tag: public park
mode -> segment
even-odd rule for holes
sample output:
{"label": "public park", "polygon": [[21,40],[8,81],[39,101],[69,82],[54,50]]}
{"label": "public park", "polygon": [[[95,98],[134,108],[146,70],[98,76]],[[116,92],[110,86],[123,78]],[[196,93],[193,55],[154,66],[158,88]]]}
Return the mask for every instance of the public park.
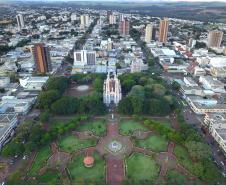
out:
{"label": "public park", "polygon": [[[67,82],[67,79],[58,78],[51,81],[39,97],[38,102],[38,108],[42,111],[39,121],[26,123],[19,130],[20,133],[12,141],[2,152],[6,156],[18,154],[22,155],[29,153],[28,159],[24,161],[23,169],[19,170],[11,175],[7,183],[9,185],[21,184],[25,185],[46,184],[50,185],[73,184],[79,185],[88,184],[109,185],[132,184],[136,185],[145,184],[167,184],[171,185],[192,184],[202,185],[207,184],[214,184],[219,181],[224,181],[220,175],[215,165],[209,160],[204,160],[210,156],[210,152],[199,136],[195,132],[193,128],[186,124],[178,110],[171,111],[170,113],[153,114],[126,114],[120,113],[127,107],[125,99],[129,97],[135,113],[139,105],[133,104],[134,97],[143,91],[143,86],[135,85],[125,98],[120,101],[117,108],[112,102],[108,105],[108,97],[106,91],[103,92],[102,83],[106,87],[107,83],[102,80],[106,77],[98,76],[90,78],[84,75],[79,84],[75,76],[72,82]],[[154,86],[153,93],[166,92],[159,84]],[[32,143],[23,145],[23,140],[29,139]],[[147,79],[147,83],[153,82],[153,80]],[[58,95],[57,99],[54,99],[57,93]],[[118,101],[119,96],[114,99]],[[29,134],[27,130],[32,130]],[[19,147],[17,143],[22,143]],[[138,75],[139,78],[144,77]]]}

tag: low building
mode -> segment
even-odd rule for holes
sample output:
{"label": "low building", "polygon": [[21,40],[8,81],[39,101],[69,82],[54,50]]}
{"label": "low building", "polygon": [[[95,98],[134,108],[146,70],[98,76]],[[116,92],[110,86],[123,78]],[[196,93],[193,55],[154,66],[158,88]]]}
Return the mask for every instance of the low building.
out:
{"label": "low building", "polygon": [[206,114],[203,123],[206,128],[208,128],[209,132],[215,140],[224,151],[226,154],[226,115],[224,114]]}
{"label": "low building", "polygon": [[10,77],[0,77],[0,88],[3,88],[10,84]]}
{"label": "low building", "polygon": [[226,104],[218,104],[217,100],[216,100],[212,98],[206,98],[198,96],[188,96],[187,95],[186,100],[190,106],[193,111],[197,114],[215,113],[226,113]]}
{"label": "low building", "polygon": [[19,80],[21,86],[27,90],[37,91],[41,91],[43,86],[47,81],[50,78],[47,76],[45,77],[27,77],[20,79]]}
{"label": "low building", "polygon": [[12,96],[4,96],[3,98],[2,96],[2,101],[0,103],[0,113],[15,113],[23,115],[26,115],[30,110],[32,106],[35,102],[36,98],[34,97],[35,98],[18,99],[16,97]]}
{"label": "low building", "polygon": [[187,86],[193,87],[197,87],[199,85],[190,77],[184,77],[184,81]]}
{"label": "low building", "polygon": [[0,114],[0,150],[3,147],[14,133],[14,130],[17,125],[18,121],[17,119],[17,115],[15,114]]}
{"label": "low building", "polygon": [[201,84],[202,82],[203,87],[208,90],[211,90],[217,93],[226,93],[226,92],[224,88],[224,83],[223,83],[215,78],[210,76],[200,76],[199,81]]}

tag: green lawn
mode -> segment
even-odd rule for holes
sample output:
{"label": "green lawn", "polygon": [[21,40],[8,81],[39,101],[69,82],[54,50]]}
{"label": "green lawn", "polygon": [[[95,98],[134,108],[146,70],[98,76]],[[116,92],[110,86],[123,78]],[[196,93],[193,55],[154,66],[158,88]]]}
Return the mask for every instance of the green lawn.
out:
{"label": "green lawn", "polygon": [[85,184],[84,182],[89,183],[100,184],[104,184],[105,180],[105,161],[96,153],[95,152],[93,156],[95,159],[94,166],[90,168],[88,168],[83,165],[83,161],[84,157],[83,155],[76,157],[74,159],[70,165],[69,166],[69,170],[72,181],[72,183],[81,183],[83,182]]}
{"label": "green lawn", "polygon": [[61,139],[60,138],[59,145],[60,149],[64,151],[72,153],[73,152],[77,151],[77,150],[93,146],[97,145],[96,144],[96,140],[91,139],[87,140],[81,140],[77,138],[77,137],[73,135],[68,135],[70,136],[65,137]]}
{"label": "green lawn", "polygon": [[46,171],[42,176],[37,177],[38,184],[54,185],[62,184],[61,174],[58,171],[54,170],[50,170]]}
{"label": "green lawn", "polygon": [[94,135],[101,136],[107,135],[106,134],[106,121],[104,120],[94,120],[96,121],[85,123],[83,123],[83,124],[79,126],[77,130],[80,131],[92,131]]}
{"label": "green lawn", "polygon": [[129,184],[143,184],[141,183],[151,184],[156,181],[157,177],[158,179],[159,169],[160,169],[153,158],[149,156],[144,155],[140,153],[136,153],[127,158],[126,160],[127,170],[126,168],[127,174],[127,179]]}
{"label": "green lawn", "polygon": [[46,146],[39,150],[35,158],[30,170],[29,169],[28,175],[31,176],[37,175],[37,174],[42,167],[44,167],[44,166],[46,163],[48,159],[51,155],[51,152],[49,146]]}
{"label": "green lawn", "polygon": [[167,151],[167,148],[168,144],[167,140],[162,137],[163,136],[157,135],[152,135],[147,138],[143,140],[135,140],[135,145],[140,147],[149,149],[155,152],[158,152]]}
{"label": "green lawn", "polygon": [[120,124],[119,130],[120,132],[120,134],[125,135],[130,135],[136,130],[148,131],[148,129],[140,123],[132,120],[122,120]]}
{"label": "green lawn", "polygon": [[175,170],[169,170],[168,169],[166,178],[168,183],[168,184],[181,185],[186,183],[187,179],[184,175]]}
{"label": "green lawn", "polygon": [[193,163],[188,154],[187,150],[181,146],[176,145],[174,149],[174,153],[176,156],[179,162],[186,168],[190,171],[192,171]]}

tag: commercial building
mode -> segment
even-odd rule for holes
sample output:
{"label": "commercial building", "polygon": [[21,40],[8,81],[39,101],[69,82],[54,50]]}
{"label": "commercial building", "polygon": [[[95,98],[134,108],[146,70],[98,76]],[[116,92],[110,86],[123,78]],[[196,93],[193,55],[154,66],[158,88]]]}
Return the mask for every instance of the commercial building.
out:
{"label": "commercial building", "polygon": [[168,18],[164,18],[163,20],[160,20],[159,33],[159,42],[166,43],[167,41],[168,30],[169,22]]}
{"label": "commercial building", "polygon": [[208,35],[208,41],[207,46],[210,47],[220,47],[223,37],[223,33],[222,31],[214,30],[215,31],[210,31]]}
{"label": "commercial building", "polygon": [[80,50],[82,51],[75,51],[74,54],[74,66],[78,66],[91,65],[95,65],[96,63],[96,51]]}
{"label": "commercial building", "polygon": [[17,24],[19,29],[20,29],[24,28],[25,24],[24,22],[24,18],[22,14],[17,14],[19,15],[16,15]]}
{"label": "commercial building", "polygon": [[208,99],[204,97],[196,96],[187,96],[186,99],[192,110],[197,114],[215,113],[226,113],[226,104],[218,104],[217,100],[210,98]]}
{"label": "commercial building", "polygon": [[119,34],[123,36],[128,36],[130,31],[130,22],[129,21],[125,19],[126,20],[121,21],[119,24]]}
{"label": "commercial building", "polygon": [[209,132],[212,136],[214,139],[219,145],[223,150],[225,153],[226,151],[226,115],[224,114],[219,114],[209,113],[207,114],[206,114],[204,119],[203,126],[206,126],[204,127],[208,128]]}
{"label": "commercial building", "polygon": [[49,48],[47,47],[42,43],[39,43],[35,44],[32,48],[33,55],[35,63],[36,68],[36,72],[39,73],[40,73],[44,74],[52,71],[51,59],[50,58]]}
{"label": "commercial building", "polygon": [[149,23],[146,27],[145,32],[145,41],[146,43],[150,43],[152,40],[152,34],[153,26],[150,24]]}

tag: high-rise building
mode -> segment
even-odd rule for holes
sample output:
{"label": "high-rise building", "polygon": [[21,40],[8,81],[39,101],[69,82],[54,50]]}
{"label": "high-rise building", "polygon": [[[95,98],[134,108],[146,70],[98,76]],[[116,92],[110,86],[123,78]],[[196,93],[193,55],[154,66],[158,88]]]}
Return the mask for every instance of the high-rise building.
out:
{"label": "high-rise building", "polygon": [[166,43],[167,41],[168,30],[169,22],[168,18],[164,18],[163,20],[160,20],[159,33],[159,42]]}
{"label": "high-rise building", "polygon": [[47,47],[42,43],[39,43],[35,44],[32,48],[33,55],[35,63],[36,68],[36,72],[40,73],[44,73],[51,72],[52,68],[51,61],[50,57],[49,48]]}
{"label": "high-rise building", "polygon": [[17,24],[19,29],[20,29],[24,28],[25,24],[24,23],[24,19],[22,14],[17,14],[19,15],[16,15]]}
{"label": "high-rise building", "polygon": [[152,39],[152,34],[153,26],[150,24],[149,23],[146,27],[145,32],[145,41],[146,43],[150,43]]}
{"label": "high-rise building", "polygon": [[125,19],[125,20],[120,22],[119,25],[119,34],[123,36],[125,36],[129,35],[130,29],[130,22],[129,21]]}
{"label": "high-rise building", "polygon": [[116,16],[113,14],[112,13],[109,17],[109,24],[116,24]]}
{"label": "high-rise building", "polygon": [[80,17],[80,21],[81,27],[87,27],[89,24],[89,15],[81,15]]}
{"label": "high-rise building", "polygon": [[119,19],[120,23],[122,21],[124,21],[124,14],[119,14]]}
{"label": "high-rise building", "polygon": [[112,15],[112,11],[107,11],[107,21],[109,22],[110,15]]}
{"label": "high-rise building", "polygon": [[74,54],[74,66],[79,66],[84,67],[86,65],[95,65],[96,63],[96,52],[94,51],[82,50],[80,51],[75,51]]}
{"label": "high-rise building", "polygon": [[220,47],[223,37],[223,33],[222,31],[214,30],[215,31],[210,31],[208,35],[208,41],[207,46],[210,47]]}

